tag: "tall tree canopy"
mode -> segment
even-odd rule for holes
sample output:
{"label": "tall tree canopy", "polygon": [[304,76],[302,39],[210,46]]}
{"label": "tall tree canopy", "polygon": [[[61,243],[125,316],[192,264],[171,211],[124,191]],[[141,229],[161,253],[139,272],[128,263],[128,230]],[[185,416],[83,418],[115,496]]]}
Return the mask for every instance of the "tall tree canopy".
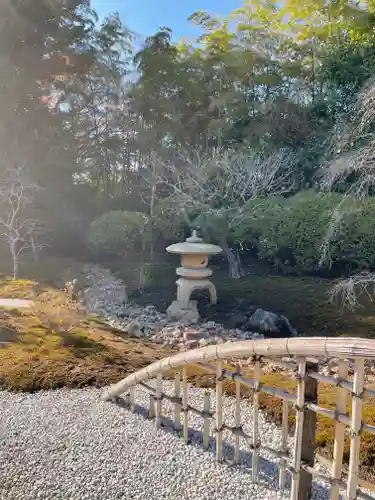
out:
{"label": "tall tree canopy", "polygon": [[81,217],[82,225],[105,210],[155,211],[155,200],[169,195],[162,166],[169,161],[183,169],[187,161],[217,158],[221,154],[247,153],[266,156],[283,152],[278,157],[294,159],[291,165],[295,189],[313,185],[320,165],[326,156],[328,139],[356,106],[356,94],[375,69],[374,34],[375,6],[373,1],[360,8],[341,0],[323,3],[319,0],[272,2],[263,0],[247,1],[224,19],[201,11],[192,14],[190,20],[201,28],[201,36],[193,44],[183,40],[174,43],[172,30],[165,26],[146,39],[138,52],[133,54],[133,34],[114,13],[100,24],[88,1],[9,0],[1,3],[0,98],[3,119],[0,135],[1,156],[0,176],[9,168],[22,166],[31,173],[34,181],[43,188],[38,197],[40,208],[60,226],[68,227]]}

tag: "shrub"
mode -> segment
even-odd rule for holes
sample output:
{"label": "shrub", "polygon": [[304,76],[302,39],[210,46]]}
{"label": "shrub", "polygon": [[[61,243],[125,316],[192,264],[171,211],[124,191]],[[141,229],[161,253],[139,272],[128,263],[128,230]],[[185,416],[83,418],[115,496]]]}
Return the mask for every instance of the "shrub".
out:
{"label": "shrub", "polygon": [[341,249],[341,259],[348,263],[353,269],[375,268],[375,198],[368,197],[357,202],[354,206],[354,212],[350,214],[346,222],[346,235],[345,244]]}
{"label": "shrub", "polygon": [[[318,193],[311,191],[305,191],[287,199],[261,200],[253,200],[246,207],[246,216],[236,231],[235,236],[236,242],[255,249],[258,256],[271,262],[282,268],[293,268],[307,272],[316,271],[320,267],[322,255],[322,244],[331,221],[333,211],[342,200],[342,194]],[[337,227],[330,242],[328,258],[323,264],[323,268],[333,268],[339,271],[375,267],[375,198],[369,198],[343,204],[344,218]]]}
{"label": "shrub", "polygon": [[255,199],[248,202],[244,208],[244,212],[242,222],[233,228],[230,233],[230,238],[231,242],[241,247],[248,249],[253,249],[258,254],[260,250],[260,237],[267,232],[267,228],[281,218],[278,213],[284,211],[283,200],[278,198],[265,198],[263,199]]}
{"label": "shrub", "polygon": [[148,239],[149,227],[149,218],[145,213],[120,211],[118,210],[104,213],[90,224],[87,236],[87,244],[89,249],[94,255],[99,256],[105,254],[118,255],[122,255],[126,254],[128,250],[143,250]]}
{"label": "shrub", "polygon": [[[268,214],[268,222],[259,239],[259,255],[282,266],[293,266],[308,271],[317,270],[322,254],[322,243],[330,222],[332,212],[340,200],[336,195],[317,194],[313,192],[303,192],[283,201],[272,219]],[[331,242],[331,252],[335,254],[336,241]]]}

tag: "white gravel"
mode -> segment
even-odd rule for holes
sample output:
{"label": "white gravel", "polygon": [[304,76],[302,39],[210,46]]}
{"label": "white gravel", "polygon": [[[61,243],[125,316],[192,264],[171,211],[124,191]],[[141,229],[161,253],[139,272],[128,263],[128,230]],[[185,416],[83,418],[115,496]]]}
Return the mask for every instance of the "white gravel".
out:
{"label": "white gravel", "polygon": [[[243,465],[234,467],[229,464],[216,464],[213,448],[205,453],[201,446],[201,418],[190,415],[192,445],[186,446],[178,435],[167,427],[156,431],[154,422],[144,418],[142,411],[133,413],[116,405],[98,401],[102,391],[94,389],[44,391],[36,394],[13,394],[0,391],[0,500],[45,500],[62,499],[67,500],[162,499],[167,500],[258,499],[266,500],[288,498],[289,490],[282,493],[275,488],[278,469],[277,462],[266,456],[261,463],[261,477],[258,485],[251,484],[250,459],[245,443],[241,443]],[[279,447],[280,431],[273,425],[265,422],[261,416],[260,427],[262,440],[269,446]],[[190,387],[189,392],[189,404],[202,408],[204,391]],[[249,402],[244,401],[242,407],[242,419],[245,430],[249,431],[251,426],[251,410]],[[232,424],[234,407],[232,398],[224,397],[225,422]],[[328,491],[315,483],[313,499],[329,498]],[[136,400],[143,407],[147,407],[148,397],[146,392],[136,389]],[[231,458],[231,434],[224,435],[227,460]],[[171,416],[172,404],[163,400],[163,412],[166,417]],[[173,390],[171,382],[164,382],[164,388],[168,393]]]}

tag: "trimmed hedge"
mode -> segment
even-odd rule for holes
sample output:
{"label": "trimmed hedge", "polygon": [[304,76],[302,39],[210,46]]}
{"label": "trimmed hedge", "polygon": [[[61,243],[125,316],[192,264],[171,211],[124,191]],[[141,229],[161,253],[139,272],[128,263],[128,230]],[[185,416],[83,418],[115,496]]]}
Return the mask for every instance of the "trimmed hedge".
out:
{"label": "trimmed hedge", "polygon": [[[242,222],[230,230],[228,235],[230,245],[238,247],[287,271],[308,272],[328,272],[338,274],[366,269],[375,269],[375,197],[368,197],[362,200],[344,200],[339,193],[319,193],[312,191],[305,191],[288,198],[258,199],[249,201],[245,208]],[[150,235],[150,219],[145,213],[114,211],[105,213],[91,223],[87,235],[88,248],[96,255],[125,255],[128,251],[141,250],[148,242]],[[160,246],[163,254],[166,240],[176,241],[182,238],[186,227],[177,210],[167,204],[157,208],[153,222],[154,239]],[[322,245],[332,222],[333,213],[339,205],[343,216],[330,239],[329,251],[322,263]]]}
{"label": "trimmed hedge", "polygon": [[126,254],[128,250],[141,249],[147,239],[147,235],[149,231],[149,218],[146,214],[137,212],[129,212],[117,210],[104,213],[90,224],[87,234],[87,245],[90,251],[95,255],[100,256],[104,254],[115,255],[122,255]]}
{"label": "trimmed hedge", "polygon": [[321,193],[306,191],[286,199],[253,200],[246,207],[246,218],[233,234],[233,242],[254,250],[258,256],[271,262],[279,267],[287,269],[294,268],[300,271],[311,272],[321,269],[353,270],[357,269],[375,268],[375,198],[369,197],[360,201],[349,201],[342,204],[343,217],[339,224],[335,224],[335,230],[330,242],[329,253],[322,264],[322,245],[331,223],[334,210],[343,200],[341,194]]}

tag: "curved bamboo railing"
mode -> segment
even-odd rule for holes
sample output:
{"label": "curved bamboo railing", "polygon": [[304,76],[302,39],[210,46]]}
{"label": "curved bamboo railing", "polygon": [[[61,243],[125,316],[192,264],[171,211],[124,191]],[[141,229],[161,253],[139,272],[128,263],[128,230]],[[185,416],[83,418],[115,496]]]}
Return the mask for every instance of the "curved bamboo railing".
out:
{"label": "curved bamboo railing", "polygon": [[[134,409],[134,387],[139,384],[150,392],[149,418],[155,418],[157,428],[162,424],[162,400],[167,399],[174,404],[174,425],[177,431],[181,428],[181,414],[184,441],[188,443],[188,415],[190,411],[203,417],[203,447],[208,448],[211,419],[215,422],[216,446],[216,457],[218,461],[223,461],[223,429],[230,430],[235,436],[234,462],[239,463],[239,453],[240,437],[246,438],[252,452],[252,477],[256,482],[259,472],[259,456],[263,449],[280,459],[279,488],[285,488],[287,470],[292,476],[291,500],[306,500],[310,498],[313,476],[330,484],[332,500],[338,500],[341,492],[348,500],[359,498],[374,499],[359,488],[359,458],[362,430],[375,435],[375,427],[362,421],[363,399],[367,397],[375,398],[375,391],[364,387],[365,360],[375,360],[375,341],[364,339],[332,338],[291,338],[234,342],[181,352],[158,361],[130,375],[123,380],[107,389],[103,395],[102,400],[118,402],[121,394],[126,393],[125,403]],[[282,440],[281,449],[275,450],[261,443],[258,430],[259,396],[261,391],[283,400],[282,421]],[[335,421],[334,442],[334,456],[330,476],[314,470],[316,417],[318,413]],[[205,392],[203,409],[194,408],[188,404],[187,365],[195,365],[208,372],[216,375],[216,412],[210,412],[210,392]],[[274,361],[295,373],[296,385],[296,395],[274,387],[269,387],[261,383],[261,362],[262,357]],[[227,426],[223,420],[222,404],[224,379],[233,380],[236,385],[235,412],[235,426]],[[251,435],[244,432],[241,425],[241,384],[253,391],[253,427]],[[318,402],[318,382],[335,385],[337,389],[336,406],[335,410],[319,407]],[[289,407],[290,402],[294,406],[296,417],[293,455],[287,450]],[[163,373],[179,370],[183,373],[176,374],[173,397],[163,393],[162,380]],[[326,376],[319,373],[319,361],[337,359],[338,367],[338,376]],[[344,446],[347,426],[349,427],[350,445],[350,455],[347,483],[342,478]],[[252,378],[244,378],[236,362],[249,357],[253,359],[254,366]],[[347,397],[349,393],[352,399],[351,418],[347,411]],[[350,381],[348,360],[354,360],[353,377]],[[238,367],[234,370],[226,369],[223,363],[227,360]],[[156,378],[155,388],[146,383],[149,378]]]}

